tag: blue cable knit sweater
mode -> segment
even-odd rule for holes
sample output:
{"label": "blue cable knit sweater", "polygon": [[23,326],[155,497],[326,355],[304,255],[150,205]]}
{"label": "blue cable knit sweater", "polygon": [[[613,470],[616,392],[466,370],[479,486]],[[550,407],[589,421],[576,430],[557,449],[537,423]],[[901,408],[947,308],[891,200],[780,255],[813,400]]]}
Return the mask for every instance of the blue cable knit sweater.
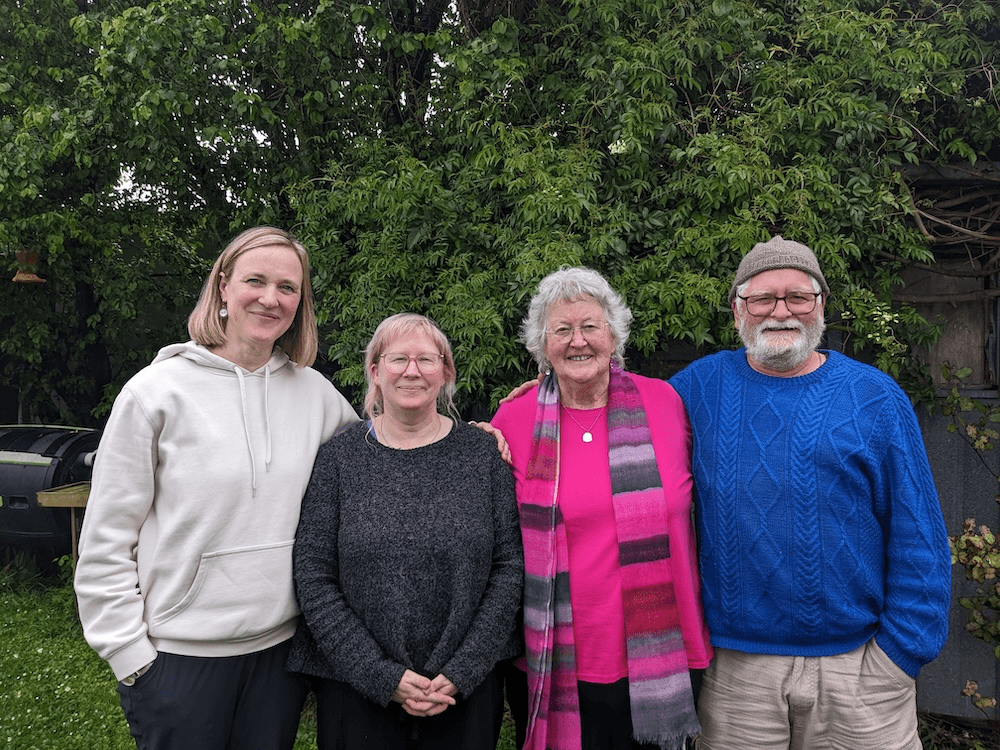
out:
{"label": "blue cable knit sweater", "polygon": [[946,639],[950,596],[950,555],[941,509],[913,408],[899,386],[886,374],[833,351],[817,371],[795,378],[770,377],[752,370],[742,349],[699,359],[669,381],[685,402],[694,433],[693,458],[704,607],[713,646],[753,653],[817,656],[846,653],[874,637],[887,655],[911,677],[938,654]]}

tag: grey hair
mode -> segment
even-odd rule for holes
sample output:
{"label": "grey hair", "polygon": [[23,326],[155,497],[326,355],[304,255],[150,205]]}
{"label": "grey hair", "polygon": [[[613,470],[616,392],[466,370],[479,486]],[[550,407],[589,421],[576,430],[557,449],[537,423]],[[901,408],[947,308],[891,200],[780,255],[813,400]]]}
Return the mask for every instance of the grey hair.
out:
{"label": "grey hair", "polygon": [[605,278],[595,270],[583,267],[563,267],[543,278],[530,302],[528,312],[522,323],[520,332],[521,340],[543,370],[550,369],[550,364],[545,357],[546,324],[549,308],[556,302],[577,300],[584,297],[591,297],[601,305],[615,341],[614,359],[624,367],[624,352],[633,319],[632,313],[620,295],[613,290]]}
{"label": "grey hair", "polygon": [[[737,311],[741,313],[745,311],[745,301],[742,297],[746,289],[752,281],[752,277],[736,287],[734,301],[736,304]],[[812,282],[813,291],[822,293],[822,287],[818,279],[808,273],[806,274]]]}

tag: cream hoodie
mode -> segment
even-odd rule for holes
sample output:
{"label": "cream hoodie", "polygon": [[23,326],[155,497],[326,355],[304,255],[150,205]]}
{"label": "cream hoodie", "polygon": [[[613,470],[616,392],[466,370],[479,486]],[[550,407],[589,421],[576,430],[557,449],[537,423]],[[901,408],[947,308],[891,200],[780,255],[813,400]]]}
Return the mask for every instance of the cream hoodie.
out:
{"label": "cream hoodie", "polygon": [[251,373],[192,342],[164,347],[151,364],[127,382],[114,405],[99,445],[81,539],[75,585],[86,639],[121,679],[154,659],[158,651],[184,655],[217,657],[247,654],[274,646],[294,634],[297,612],[292,585],[291,554],[300,506],[319,445],[358,417],[349,404],[325,377],[311,368],[298,368],[278,351],[263,368]]}

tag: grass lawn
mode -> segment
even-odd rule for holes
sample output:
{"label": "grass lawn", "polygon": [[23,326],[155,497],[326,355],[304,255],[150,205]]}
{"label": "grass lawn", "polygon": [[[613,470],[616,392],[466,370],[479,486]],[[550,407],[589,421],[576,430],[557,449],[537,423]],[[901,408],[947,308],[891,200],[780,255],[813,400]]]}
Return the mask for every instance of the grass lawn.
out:
{"label": "grass lawn", "polygon": [[[33,577],[26,582],[9,570],[0,568],[0,680],[0,750],[136,750],[120,707],[114,678],[109,668],[85,642],[76,613],[72,590],[68,585],[54,585]],[[306,705],[294,750],[314,750],[317,745],[313,707]],[[513,727],[507,726],[499,746],[500,750],[514,750]]]}
{"label": "grass lawn", "polygon": [[[0,661],[0,750],[135,750],[121,709],[110,669],[85,643],[77,616],[71,587],[33,580],[27,583],[0,567],[0,630],[3,634]],[[940,721],[924,720],[921,724],[925,750],[988,750],[999,747],[984,736],[979,738]],[[316,747],[314,711],[307,705],[294,750],[311,750]],[[507,723],[498,750],[514,750],[513,727]]]}

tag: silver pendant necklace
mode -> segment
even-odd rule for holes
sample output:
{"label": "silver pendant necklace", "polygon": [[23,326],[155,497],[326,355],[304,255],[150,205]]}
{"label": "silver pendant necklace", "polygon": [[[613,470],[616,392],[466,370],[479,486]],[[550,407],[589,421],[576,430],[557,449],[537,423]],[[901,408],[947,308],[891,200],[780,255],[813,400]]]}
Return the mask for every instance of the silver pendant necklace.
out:
{"label": "silver pendant necklace", "polygon": [[604,407],[602,406],[592,423],[589,429],[585,429],[575,418],[567,406],[565,412],[570,418],[583,432],[582,439],[584,443],[591,443],[593,439],[592,431],[597,421],[603,413]]}

